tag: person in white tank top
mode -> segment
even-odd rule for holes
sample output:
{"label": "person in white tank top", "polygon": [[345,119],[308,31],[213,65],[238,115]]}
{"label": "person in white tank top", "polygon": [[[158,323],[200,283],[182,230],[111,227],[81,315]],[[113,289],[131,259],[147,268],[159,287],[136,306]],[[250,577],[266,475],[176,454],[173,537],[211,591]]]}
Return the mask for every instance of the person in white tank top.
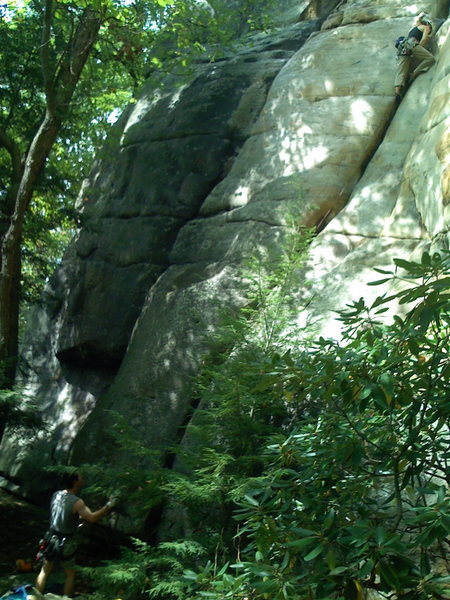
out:
{"label": "person in white tank top", "polygon": [[[94,524],[111,510],[112,503],[108,502],[101,509],[92,512],[78,494],[84,483],[81,473],[76,472],[65,477],[65,489],[55,492],[52,497],[50,509],[50,533],[54,533],[63,537],[73,537],[81,519]],[[64,595],[71,596],[73,592],[76,572],[74,555],[65,562],[64,558],[61,562],[66,575],[64,587]],[[36,580],[36,589],[43,594],[47,579],[54,567],[55,562],[45,559]]]}

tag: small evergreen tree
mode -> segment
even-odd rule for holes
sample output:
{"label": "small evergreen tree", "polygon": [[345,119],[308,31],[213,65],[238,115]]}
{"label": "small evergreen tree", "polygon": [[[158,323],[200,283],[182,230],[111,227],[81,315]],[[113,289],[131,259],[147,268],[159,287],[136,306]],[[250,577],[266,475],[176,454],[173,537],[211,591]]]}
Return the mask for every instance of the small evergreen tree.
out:
{"label": "small evergreen tree", "polygon": [[[264,465],[263,451],[269,438],[283,428],[289,429],[295,416],[295,410],[284,395],[266,385],[264,395],[260,391],[261,374],[270,371],[280,353],[286,352],[296,333],[291,324],[293,315],[297,308],[293,303],[291,293],[297,271],[303,266],[311,238],[311,231],[296,228],[292,223],[285,236],[283,250],[277,257],[255,256],[245,265],[243,274],[247,287],[247,302],[241,309],[223,314],[221,325],[211,342],[211,350],[194,385],[194,394],[198,397],[199,406],[183,441],[178,447],[168,449],[176,458],[175,469],[155,468],[150,472],[137,465],[157,464],[157,460],[149,461],[150,451],[134,438],[133,429],[118,414],[113,434],[116,443],[123,448],[129,460],[133,456],[133,466],[118,474],[116,468],[101,467],[95,478],[103,486],[113,484],[118,493],[126,496],[128,503],[152,510],[159,502],[169,507],[167,518],[178,522],[175,530],[182,540],[173,539],[155,549],[148,548],[143,554],[140,546],[133,564],[133,549],[124,550],[122,560],[96,570],[96,581],[101,583],[104,590],[115,585],[116,567],[123,578],[134,565],[140,565],[138,572],[155,571],[155,561],[182,548],[191,549],[178,559],[187,568],[197,565],[200,547],[212,565],[235,559],[240,549],[236,545],[237,524],[233,516],[236,501],[245,491],[249,480],[262,472]],[[168,588],[173,585],[178,590],[183,569],[178,568],[174,571],[170,569],[147,579],[147,592],[154,598],[177,598],[178,592],[169,595]]]}

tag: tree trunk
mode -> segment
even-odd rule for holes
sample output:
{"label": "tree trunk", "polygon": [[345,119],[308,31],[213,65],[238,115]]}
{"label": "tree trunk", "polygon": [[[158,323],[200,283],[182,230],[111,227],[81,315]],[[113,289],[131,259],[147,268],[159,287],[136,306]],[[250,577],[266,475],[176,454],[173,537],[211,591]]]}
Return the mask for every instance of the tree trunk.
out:
{"label": "tree trunk", "polygon": [[34,185],[44,166],[59,131],[60,123],[47,112],[45,117],[30,147],[25,163],[19,187],[14,199],[14,212],[10,220],[9,226],[4,236],[1,249],[0,296],[0,361],[4,362],[7,383],[12,383],[14,377],[18,345],[18,327],[21,269],[21,247],[24,218],[32,197]]}
{"label": "tree trunk", "polygon": [[[18,350],[18,330],[21,275],[21,251],[23,226],[27,211],[32,198],[35,184],[44,169],[47,160],[70,106],[75,89],[92,48],[98,36],[101,20],[98,13],[91,8],[86,8],[80,18],[73,36],[70,40],[63,60],[59,62],[55,72],[51,72],[48,51],[51,33],[51,22],[53,15],[53,0],[46,0],[46,10],[44,20],[41,61],[47,104],[47,110],[39,128],[32,141],[21,167],[20,177],[8,195],[11,211],[6,217],[3,240],[1,242],[0,269],[0,366],[5,367],[5,380],[0,387],[11,387],[14,382]],[[17,165],[17,158],[12,153],[18,149],[3,131],[0,140],[11,156],[13,165]],[[0,414],[0,441],[7,416]]]}

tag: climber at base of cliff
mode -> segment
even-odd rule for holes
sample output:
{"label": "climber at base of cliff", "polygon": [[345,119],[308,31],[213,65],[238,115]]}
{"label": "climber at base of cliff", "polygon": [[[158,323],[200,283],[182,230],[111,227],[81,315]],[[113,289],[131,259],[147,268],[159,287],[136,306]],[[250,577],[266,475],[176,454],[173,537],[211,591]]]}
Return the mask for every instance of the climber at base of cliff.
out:
{"label": "climber at base of cliff", "polygon": [[76,568],[75,556],[78,544],[76,533],[80,520],[84,520],[91,523],[95,523],[110,511],[113,506],[113,501],[110,501],[97,511],[93,512],[88,508],[83,500],[77,495],[85,483],[81,473],[73,472],[64,477],[64,485],[65,489],[55,492],[52,497],[50,515],[50,528],[40,544],[40,557],[44,562],[36,580],[36,589],[43,594],[47,579],[56,564],[60,564],[64,569],[66,576],[64,587],[64,594],[68,596],[72,595],[74,587]]}
{"label": "climber at base of cliff", "polygon": [[432,21],[429,15],[423,12],[416,17],[413,28],[409,32],[406,38],[398,40],[396,45],[398,49],[397,60],[397,70],[395,80],[395,96],[396,102],[400,102],[408,85],[420,74],[425,72],[434,64],[435,60],[434,56],[425,48],[431,36],[433,28]]}

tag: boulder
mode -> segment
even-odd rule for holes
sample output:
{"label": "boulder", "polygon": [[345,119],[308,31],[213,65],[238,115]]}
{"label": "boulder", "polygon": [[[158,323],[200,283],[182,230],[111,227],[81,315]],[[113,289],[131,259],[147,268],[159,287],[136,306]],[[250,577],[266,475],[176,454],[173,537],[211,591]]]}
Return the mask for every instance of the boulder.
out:
{"label": "boulder", "polygon": [[[81,197],[80,231],[47,289],[44,310],[37,314],[23,354],[24,383],[52,420],[52,429],[21,448],[11,436],[3,442],[0,469],[25,478],[40,464],[70,460],[80,462],[102,459],[127,462],[108,437],[113,410],[124,416],[138,439],[152,449],[153,459],[164,461],[166,446],[181,439],[193,410],[192,379],[198,371],[225,308],[235,309],[245,303],[245,266],[252,255],[270,256],[279,251],[292,222],[316,231],[309,261],[298,282],[299,326],[339,337],[335,311],[363,295],[369,299],[382,290],[365,286],[374,277],[373,268],[391,266],[393,257],[418,257],[423,249],[447,244],[449,184],[448,115],[448,21],[440,28],[434,45],[438,63],[413,83],[397,112],[394,105],[395,39],[409,29],[415,7],[398,1],[347,0],[324,20],[288,25],[272,33],[253,36],[251,46],[215,64],[199,64],[194,76],[178,83],[171,77],[158,89],[150,80],[137,103],[123,115],[84,187]],[[449,17],[447,2],[427,0],[420,5],[437,19]],[[325,17],[321,1],[304,5],[302,14]],[[130,529],[146,519],[135,512]],[[39,483],[28,477],[29,492],[39,489]]]}
{"label": "boulder", "polygon": [[[262,111],[226,178],[218,183],[201,205],[198,218],[191,219],[180,230],[170,254],[171,267],[163,273],[147,297],[118,376],[98,404],[74,444],[74,456],[80,461],[90,452],[98,452],[106,443],[104,423],[106,406],[122,413],[138,397],[140,409],[135,421],[137,434],[152,440],[152,448],[161,448],[181,435],[190,406],[190,380],[208,347],[208,331],[214,330],[224,306],[236,306],[243,301],[239,288],[243,262],[250,255],[279,245],[290,214],[309,227],[330,223],[316,240],[307,277],[311,280],[305,295],[307,322],[314,321],[316,329],[339,335],[333,311],[368,292],[365,284],[373,278],[373,267],[390,265],[394,256],[412,256],[428,245],[428,235],[422,226],[417,207],[409,205],[402,213],[403,227],[399,232],[399,219],[389,225],[398,202],[402,202],[405,159],[410,156],[419,131],[415,125],[424,119],[430,101],[429,86],[435,80],[437,68],[416,81],[393,121],[393,79],[394,64],[392,45],[385,43],[386,22],[374,21],[346,25],[314,34],[288,62],[274,80]],[[409,16],[396,22],[393,39],[409,26]],[[360,39],[369,40],[364,55],[360,49]]]}
{"label": "boulder", "polygon": [[[43,298],[44,310],[39,310],[30,318],[33,324],[24,343],[21,368],[25,392],[36,398],[52,424],[52,433],[41,432],[32,444],[40,465],[65,459],[73,441],[98,399],[102,396],[116,376],[147,295],[163,274],[171,269],[171,253],[180,230],[198,216],[202,203],[218,182],[227,176],[264,104],[269,88],[279,71],[323,21],[311,20],[284,26],[270,34],[262,33],[251,35],[247,46],[215,63],[199,63],[192,74],[168,76],[164,82],[149,80],[137,102],[128,108],[114,128],[82,188],[78,202],[80,212],[79,229],[61,264],[49,282]],[[5,444],[1,464],[15,464],[12,471],[20,470],[24,478],[29,471],[16,444]],[[175,280],[182,280],[185,275],[177,273]],[[192,279],[198,275],[189,273],[186,277]],[[27,487],[34,488],[31,477]]]}

